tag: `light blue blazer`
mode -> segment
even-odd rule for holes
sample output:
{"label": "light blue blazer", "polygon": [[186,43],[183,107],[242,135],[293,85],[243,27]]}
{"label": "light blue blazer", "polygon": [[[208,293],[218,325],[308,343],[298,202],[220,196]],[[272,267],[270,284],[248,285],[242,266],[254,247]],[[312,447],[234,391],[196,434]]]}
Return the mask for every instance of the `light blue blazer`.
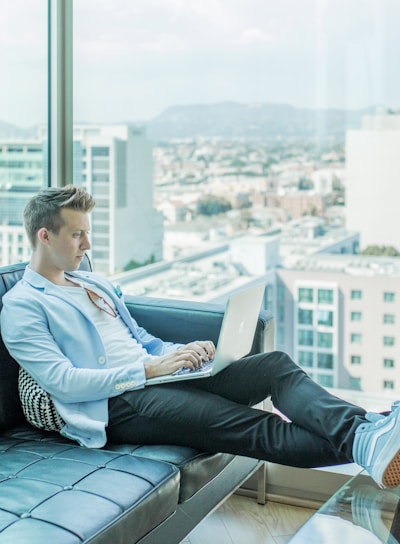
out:
{"label": "light blue blazer", "polygon": [[[86,447],[103,447],[106,442],[106,428],[108,421],[108,399],[126,391],[143,388],[146,382],[143,361],[133,361],[131,367],[109,367],[101,338],[93,322],[63,289],[27,267],[23,277],[13,288],[4,295],[1,316],[1,331],[4,342],[11,355],[50,395],[60,415],[66,423],[60,433]],[[163,355],[178,348],[182,344],[173,344],[154,337],[136,323],[123,302],[123,297],[108,280],[91,272],[74,272],[69,275],[90,283],[104,290],[112,299],[121,318],[137,341],[143,345],[150,357]]]}

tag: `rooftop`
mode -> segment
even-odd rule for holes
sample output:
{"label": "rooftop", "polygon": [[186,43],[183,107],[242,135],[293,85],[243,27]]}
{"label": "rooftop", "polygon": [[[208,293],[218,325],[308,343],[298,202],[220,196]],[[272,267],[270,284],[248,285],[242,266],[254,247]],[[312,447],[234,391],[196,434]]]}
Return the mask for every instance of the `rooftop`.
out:
{"label": "rooftop", "polygon": [[299,257],[298,261],[292,264],[291,268],[298,270],[306,270],[327,271],[360,276],[381,276],[396,277],[400,276],[400,257],[389,257],[341,254],[322,254],[309,256],[305,258]]}
{"label": "rooftop", "polygon": [[[262,235],[235,236],[219,244],[214,243],[204,250],[169,262],[162,262],[113,276],[111,280],[120,284],[125,294],[138,295],[146,295],[165,298],[189,299],[197,301],[224,302],[230,293],[257,279],[264,277],[276,267],[299,270],[316,270],[366,276],[374,276],[383,275],[396,277],[400,275],[400,258],[364,256],[350,253],[354,243],[358,241],[358,235],[341,229],[331,229],[323,232],[320,220],[304,219],[292,223],[286,228],[267,231]],[[332,253],[346,247],[348,253]],[[279,246],[279,256],[275,255]]]}

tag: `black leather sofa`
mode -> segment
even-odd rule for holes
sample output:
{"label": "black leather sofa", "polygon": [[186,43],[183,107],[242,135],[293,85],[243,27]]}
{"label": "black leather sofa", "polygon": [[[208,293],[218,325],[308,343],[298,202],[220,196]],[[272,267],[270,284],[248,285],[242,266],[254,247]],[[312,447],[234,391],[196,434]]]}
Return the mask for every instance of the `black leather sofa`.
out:
{"label": "black leather sofa", "polygon": [[[256,472],[258,477],[258,501],[265,502],[265,464],[257,460],[225,454],[212,454],[184,447],[160,445],[152,446],[107,444],[103,449],[85,449],[55,433],[43,432],[30,426],[24,418],[19,400],[17,385],[18,364],[10,357],[0,337],[0,544],[40,544],[47,543],[68,544],[88,543],[93,544],[161,544],[177,544],[210,512]],[[140,324],[159,337],[181,342],[202,338],[217,340],[224,308],[205,304],[127,296],[128,307]],[[253,353],[265,351],[272,337],[273,320],[263,311],[259,319],[252,349]],[[2,297],[22,276],[24,263],[0,268],[0,311]]]}

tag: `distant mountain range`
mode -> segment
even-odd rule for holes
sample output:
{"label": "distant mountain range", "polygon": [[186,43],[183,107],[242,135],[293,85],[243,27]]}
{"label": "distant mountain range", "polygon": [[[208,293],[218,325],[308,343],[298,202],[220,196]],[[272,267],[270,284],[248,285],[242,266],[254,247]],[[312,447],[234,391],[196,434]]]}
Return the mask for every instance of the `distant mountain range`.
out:
{"label": "distant mountain range", "polygon": [[[362,114],[374,112],[374,108],[359,110],[327,109],[321,110],[298,108],[285,104],[273,104],[269,103],[251,104],[232,102],[222,102],[213,104],[178,105],[170,107],[150,121],[146,122],[149,138],[156,140],[195,137],[250,138],[285,139],[311,138],[328,136],[343,139],[347,129],[360,127]],[[23,129],[5,122],[0,122],[0,138],[34,138],[37,134],[37,127]]]}
{"label": "distant mountain range", "polygon": [[0,121],[0,139],[25,139],[36,138],[38,133],[38,127],[21,128],[12,124]]}
{"label": "distant mountain range", "polygon": [[148,123],[148,135],[154,139],[162,139],[192,137],[196,136],[234,138],[264,138],[273,139],[282,138],[286,139],[309,138],[328,136],[333,136],[340,139],[344,138],[347,129],[360,127],[362,115],[373,112],[374,108],[352,111],[337,109],[318,110],[299,108],[284,104],[272,104],[268,103],[254,104],[248,104],[232,102],[225,102],[207,105],[203,104],[171,107]]}

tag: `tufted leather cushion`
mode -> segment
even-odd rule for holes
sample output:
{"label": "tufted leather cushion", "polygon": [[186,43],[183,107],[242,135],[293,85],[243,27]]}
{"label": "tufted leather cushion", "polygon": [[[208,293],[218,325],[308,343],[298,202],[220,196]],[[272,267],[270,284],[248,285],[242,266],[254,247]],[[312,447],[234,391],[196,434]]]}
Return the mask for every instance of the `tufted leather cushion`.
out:
{"label": "tufted leather cushion", "polygon": [[[9,354],[0,336],[0,430],[8,429],[25,421],[21,406],[19,399],[17,384],[18,380],[18,365]],[[5,293],[14,286],[16,282],[22,278],[27,262],[8,266],[0,267],[0,312],[2,308],[2,298]],[[85,270],[91,270],[90,259],[86,256],[81,264],[80,269]]]}
{"label": "tufted leather cushion", "polygon": [[106,449],[114,451],[122,452],[151,459],[170,463],[179,468],[181,476],[180,486],[179,501],[181,503],[189,499],[216,476],[223,468],[229,464],[234,457],[233,455],[221,453],[213,454],[200,451],[189,447],[165,445],[154,445],[150,446],[132,445],[119,445],[107,444]]}
{"label": "tufted leather cushion", "polygon": [[178,499],[179,485],[179,471],[174,465],[117,452],[82,448],[53,433],[43,434],[41,439],[36,431],[23,430],[2,436],[0,443],[0,540],[2,544],[21,542],[39,544],[56,542],[60,544],[77,544],[81,542],[110,542],[122,544],[135,542],[175,511]]}
{"label": "tufted leather cushion", "polygon": [[[211,454],[188,447],[172,445],[148,445],[114,444],[109,442],[103,449],[107,451],[155,460],[174,465],[180,472],[179,504],[189,499],[214,478],[234,459],[233,455],[222,453]],[[8,438],[29,442],[67,443],[72,444],[64,438],[55,433],[50,433],[31,428],[25,425],[16,428],[5,433]]]}

